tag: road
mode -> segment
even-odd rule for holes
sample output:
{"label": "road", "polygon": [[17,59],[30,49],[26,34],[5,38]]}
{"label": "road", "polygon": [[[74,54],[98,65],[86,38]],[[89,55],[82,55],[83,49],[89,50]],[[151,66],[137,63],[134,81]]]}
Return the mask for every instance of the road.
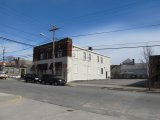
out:
{"label": "road", "polygon": [[96,80],[82,81],[74,81],[71,83],[77,83],[88,84],[92,84],[107,85],[113,85],[126,86],[141,87],[146,87],[146,85],[147,79],[111,79],[109,80]]}
{"label": "road", "polygon": [[159,120],[160,118],[160,94],[136,92],[119,91],[96,88],[79,87],[63,86],[56,86],[44,85],[29,83],[25,83],[22,81],[20,81],[12,79],[7,79],[9,80],[0,80],[0,92],[5,93],[13,94],[23,96],[24,98],[28,98],[34,100],[51,104],[70,108],[89,112],[108,116],[112,116],[116,117],[123,118],[130,120]]}

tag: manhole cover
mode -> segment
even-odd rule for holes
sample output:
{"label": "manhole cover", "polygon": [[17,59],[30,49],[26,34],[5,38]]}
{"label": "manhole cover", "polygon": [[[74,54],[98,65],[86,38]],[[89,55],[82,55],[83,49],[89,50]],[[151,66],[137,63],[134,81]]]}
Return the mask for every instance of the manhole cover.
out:
{"label": "manhole cover", "polygon": [[72,109],[66,111],[71,112],[75,110],[70,110]]}

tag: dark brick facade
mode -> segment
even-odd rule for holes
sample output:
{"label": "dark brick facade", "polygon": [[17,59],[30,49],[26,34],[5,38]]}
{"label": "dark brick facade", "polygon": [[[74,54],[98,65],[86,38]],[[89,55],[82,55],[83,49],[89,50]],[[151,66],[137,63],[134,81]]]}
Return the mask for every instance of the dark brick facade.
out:
{"label": "dark brick facade", "polygon": [[[58,41],[55,42],[55,48],[54,52],[55,54],[55,58],[66,57],[71,57],[72,55],[72,39],[68,38],[63,38],[65,39],[62,39]],[[50,43],[49,43],[42,45],[34,47],[33,54],[33,61],[37,61],[41,60],[52,59],[53,54],[52,50],[53,52],[53,42],[52,42]]]}

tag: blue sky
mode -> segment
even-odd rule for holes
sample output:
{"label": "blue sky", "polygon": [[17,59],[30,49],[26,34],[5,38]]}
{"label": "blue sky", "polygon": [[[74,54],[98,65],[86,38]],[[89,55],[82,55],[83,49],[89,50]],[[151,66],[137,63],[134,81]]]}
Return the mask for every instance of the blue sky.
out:
{"label": "blue sky", "polygon": [[[56,37],[60,38],[83,34],[93,33],[128,28],[136,26],[159,24],[160,22],[160,0],[47,0],[43,1],[37,0],[0,0],[0,36],[4,36],[8,38],[36,45],[44,41],[47,41],[46,38],[40,36],[39,33],[43,32],[48,38],[52,38],[52,34],[48,32],[51,24],[57,25],[60,29],[56,33]],[[160,41],[160,28],[158,25],[157,27],[140,29],[106,34],[95,35],[91,36],[77,37],[72,38],[74,44],[82,47],[93,46],[93,48],[109,47],[105,45],[128,43],[150,41]],[[124,60],[128,58],[135,58],[137,63],[142,56],[142,48],[137,49],[110,50],[96,51],[111,57],[112,64],[118,64]],[[0,46],[6,46],[6,52],[12,52],[12,53],[6,53],[6,57],[8,55],[19,56],[32,54],[32,48],[24,51],[14,52],[13,51],[21,50],[29,47],[17,44],[4,41],[0,40]],[[155,46],[154,50],[155,54],[159,54],[159,48]],[[150,42],[147,44],[158,44],[158,42]],[[111,47],[121,47],[118,45],[114,45]],[[141,43],[136,45],[146,44]],[[2,51],[2,47],[0,50]]]}

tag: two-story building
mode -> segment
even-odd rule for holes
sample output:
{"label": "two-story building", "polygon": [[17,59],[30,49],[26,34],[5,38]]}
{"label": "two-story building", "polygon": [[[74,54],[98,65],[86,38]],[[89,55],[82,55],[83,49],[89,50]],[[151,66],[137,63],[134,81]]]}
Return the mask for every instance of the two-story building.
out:
{"label": "two-story building", "polygon": [[[69,81],[80,80],[85,80],[102,79],[106,79],[110,78],[110,58],[92,51],[90,48],[90,50],[81,48],[76,46],[72,44],[72,40],[69,38],[65,38],[63,39],[55,42],[54,55],[55,53],[55,74],[65,79],[69,82]],[[53,42],[42,45],[34,47],[33,60],[33,62],[34,66],[33,66],[35,73],[41,76],[44,74],[53,74]]]}

